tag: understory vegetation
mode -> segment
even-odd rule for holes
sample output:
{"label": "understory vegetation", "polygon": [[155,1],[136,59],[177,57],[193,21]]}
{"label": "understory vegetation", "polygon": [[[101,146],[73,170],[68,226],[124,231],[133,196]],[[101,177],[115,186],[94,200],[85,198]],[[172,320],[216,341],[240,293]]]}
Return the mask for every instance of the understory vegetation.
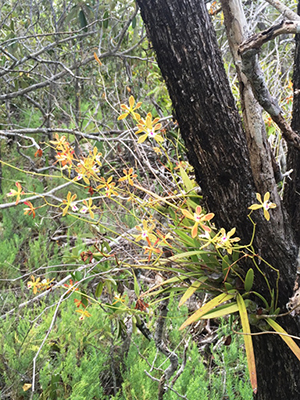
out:
{"label": "understory vegetation", "polygon": [[[171,102],[135,2],[131,1],[32,2],[20,0],[12,4],[2,1],[0,17],[0,77],[2,90],[0,97],[0,397],[4,399],[138,400],[163,399],[251,400],[256,389],[254,376],[255,364],[248,318],[257,331],[273,330],[282,334],[281,326],[274,321],[283,311],[278,306],[278,287],[272,287],[266,278],[267,297],[255,292],[255,277],[265,275],[260,265],[265,262],[253,246],[256,226],[252,219],[253,213],[261,213],[268,222],[276,205],[268,192],[255,195],[258,200],[240,213],[248,215],[253,230],[251,243],[242,244],[234,226],[227,230],[214,224],[214,210],[209,210],[193,168],[188,161],[185,147]],[[293,40],[286,35],[268,43],[262,51],[260,62],[270,89],[278,100],[289,122],[292,109],[292,62]],[[238,83],[225,32],[223,11],[215,0],[206,5],[216,30],[230,84],[241,114]],[[253,33],[266,28],[280,18],[280,13],[263,1],[244,2],[245,12]],[[264,118],[271,148],[283,176],[277,187],[282,195],[286,176],[286,145],[273,121],[265,113]],[[286,342],[299,359],[300,350],[290,337]],[[278,286],[279,271],[265,263],[273,272]],[[246,258],[250,266],[246,274],[241,266]]]}

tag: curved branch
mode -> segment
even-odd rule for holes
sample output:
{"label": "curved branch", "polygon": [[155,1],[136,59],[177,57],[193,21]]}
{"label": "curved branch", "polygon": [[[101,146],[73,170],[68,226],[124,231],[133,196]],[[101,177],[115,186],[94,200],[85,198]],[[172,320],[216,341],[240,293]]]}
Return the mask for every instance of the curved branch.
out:
{"label": "curved branch", "polygon": [[297,21],[282,21],[278,24],[274,25],[271,27],[254,35],[242,43],[239,48],[239,53],[242,57],[243,54],[249,50],[254,49],[259,49],[265,43],[269,41],[282,34],[295,34],[300,33],[300,19]]}
{"label": "curved branch", "polygon": [[300,151],[300,136],[293,130],[284,117],[281,109],[276,99],[272,97],[270,93],[264,78],[263,73],[258,62],[258,54],[261,46],[281,34],[300,33],[300,22],[290,21],[282,21],[281,23],[277,24],[272,27],[257,34],[248,39],[241,44],[238,51],[242,61],[242,70],[249,80],[255,97],[259,103],[270,115],[273,120],[281,130],[283,136],[287,142],[291,144]]}
{"label": "curved branch", "polygon": [[284,17],[286,17],[291,20],[298,21],[300,21],[300,16],[298,15],[289,8],[282,3],[278,0],[266,0],[269,4],[276,8],[278,11],[282,13]]}

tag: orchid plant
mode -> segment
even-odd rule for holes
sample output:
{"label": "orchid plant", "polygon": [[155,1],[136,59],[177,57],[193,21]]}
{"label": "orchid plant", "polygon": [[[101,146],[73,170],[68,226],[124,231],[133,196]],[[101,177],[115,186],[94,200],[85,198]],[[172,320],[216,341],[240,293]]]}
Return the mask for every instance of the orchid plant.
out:
{"label": "orchid plant", "polygon": [[[144,303],[143,298],[168,292],[175,286],[178,293],[183,294],[179,303],[181,307],[196,291],[204,290],[214,297],[188,318],[180,329],[185,328],[200,318],[213,318],[239,312],[243,330],[247,337],[245,342],[253,388],[256,384],[256,377],[252,343],[247,310],[253,301],[247,298],[251,292],[254,279],[254,269],[250,268],[244,276],[238,266],[240,260],[247,257],[255,262],[256,254],[251,243],[243,246],[234,226],[227,232],[222,226],[218,231],[213,223],[214,213],[206,211],[201,204],[201,196],[197,195],[195,188],[196,182],[190,177],[192,169],[187,163],[180,160],[174,165],[164,147],[164,128],[160,119],[149,112],[143,117],[135,111],[141,108],[143,102],[136,102],[133,96],[129,97],[129,106],[121,104],[122,113],[118,118],[119,122],[131,117],[135,124],[133,131],[138,137],[136,145],[141,147],[146,140],[155,145],[153,149],[158,158],[163,154],[168,163],[168,170],[173,180],[175,188],[161,196],[138,181],[138,171],[131,167],[123,169],[123,177],[116,169],[108,168],[110,176],[102,176],[102,166],[107,167],[103,158],[96,146],[85,156],[77,157],[73,148],[65,136],[55,135],[55,140],[50,141],[50,146],[56,151],[55,164],[59,164],[62,171],[67,170],[61,176],[73,184],[78,190],[69,191],[59,203],[51,204],[45,200],[45,204],[59,209],[62,217],[73,217],[97,227],[102,227],[111,232],[114,237],[118,237],[120,233],[107,225],[102,225],[101,219],[103,212],[99,200],[116,204],[135,221],[135,232],[131,233],[130,240],[140,252],[140,257],[135,265],[118,259],[111,251],[108,244],[106,249],[97,247],[81,252],[81,262],[88,262],[92,264],[98,259],[113,260],[116,265],[124,264],[128,268],[144,268],[173,273],[172,277],[163,280],[142,294],[134,274],[136,304],[147,304],[146,308],[151,307],[151,302]],[[16,182],[17,190],[11,189],[7,196],[16,198],[15,206],[22,201],[26,206],[24,214],[35,218],[40,207],[36,207],[26,196],[21,184]],[[250,214],[262,208],[267,223],[272,215],[272,211],[277,205],[270,200],[270,192],[263,195],[256,193],[258,204],[249,205]],[[123,296],[115,295],[115,300],[111,302],[112,312],[138,314],[146,311],[140,307],[129,306]],[[264,320],[279,333],[280,329],[270,315],[278,315],[275,290],[270,289],[271,305],[264,299],[267,313]],[[43,279],[32,275],[26,286],[35,294],[53,288],[53,280]],[[100,302],[82,293],[80,299],[74,299],[76,312],[80,314],[80,320],[90,317],[91,313],[86,308],[93,302]],[[99,283],[94,297],[100,297],[105,284],[109,290],[116,286],[111,277]],[[64,287],[67,295],[78,291],[78,284],[70,280]],[[290,338],[286,341],[300,360],[300,350]],[[243,283],[243,290],[238,290],[234,284],[237,278]],[[88,189],[88,196],[79,195],[82,188]],[[166,222],[162,223],[158,215],[163,217]],[[110,218],[119,216],[110,212]],[[257,273],[261,273],[260,269],[256,267]]]}

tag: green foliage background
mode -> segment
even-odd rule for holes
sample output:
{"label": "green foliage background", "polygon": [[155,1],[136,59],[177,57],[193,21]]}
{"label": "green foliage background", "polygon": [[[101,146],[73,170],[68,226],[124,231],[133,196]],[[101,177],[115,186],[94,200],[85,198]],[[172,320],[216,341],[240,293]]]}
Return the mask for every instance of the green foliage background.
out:
{"label": "green foliage background", "polygon": [[[66,135],[69,142],[81,146],[91,142],[102,153],[106,163],[99,173],[105,177],[112,173],[122,176],[122,168],[134,167],[139,177],[161,195],[166,195],[168,188],[160,183],[147,166],[146,160],[133,158],[130,150],[135,151],[131,141],[118,141],[125,130],[130,130],[130,122],[117,120],[121,103],[127,103],[130,94],[143,102],[141,113],[150,113],[170,122],[166,131],[168,159],[162,158],[158,162],[174,173],[175,163],[186,159],[176,123],[171,122],[172,106],[140,17],[135,11],[135,2],[114,0],[107,2],[88,1],[70,2],[69,6],[63,1],[33,3],[22,0],[13,4],[2,2],[0,67],[11,71],[1,81],[2,93],[14,93],[46,80],[65,68],[71,68],[72,72],[54,83],[28,93],[30,97],[16,96],[2,101],[0,107],[0,159],[6,163],[1,167],[0,196],[1,205],[11,200],[5,196],[19,181],[26,192],[42,193],[55,187],[63,176],[55,163],[54,152],[45,146],[56,132]],[[24,392],[23,385],[32,381],[32,363],[51,324],[58,299],[66,290],[49,291],[45,297],[22,308],[17,307],[35,296],[25,286],[32,276],[58,281],[71,273],[74,280],[87,278],[81,289],[83,294],[89,292],[88,285],[94,279],[76,271],[81,264],[80,253],[88,249],[85,241],[96,236],[88,225],[69,216],[61,218],[54,207],[38,209],[36,219],[24,215],[23,205],[0,211],[0,287],[1,305],[0,336],[0,398],[30,399],[30,390]],[[145,375],[144,370],[150,371],[149,364],[161,369],[151,371],[158,380],[166,366],[166,359],[158,353],[154,344],[135,331],[128,354],[122,355],[123,338],[117,332],[116,326],[126,319],[122,313],[106,312],[96,303],[89,307],[92,316],[79,322],[74,303],[76,292],[66,297],[60,306],[55,324],[37,359],[37,390],[32,399],[91,399],[148,400],[156,397],[158,384]],[[217,320],[218,339],[204,349],[197,349],[197,340],[191,341],[187,353],[188,360],[185,369],[174,385],[174,389],[191,400],[201,399],[252,400],[252,393],[245,366],[246,362],[241,338],[236,334],[230,346],[224,346],[221,339],[230,333],[231,321]],[[280,38],[264,47],[261,64],[272,92],[279,98],[288,118],[291,114],[290,87],[293,43],[285,38],[282,44]],[[176,348],[179,354],[183,354],[184,336],[177,330],[187,317],[187,309],[177,310],[178,298],[173,297],[166,325],[166,337],[170,348]],[[121,205],[103,202],[102,226],[97,228],[97,235],[106,235],[105,227],[117,229],[113,216],[117,215],[126,229],[132,229],[137,222],[133,215],[124,213]],[[213,18],[234,95],[238,98],[237,82],[224,33],[222,13]],[[267,128],[271,144],[280,163],[284,166],[284,149],[277,128],[271,124]],[[267,26],[279,16],[270,6],[253,23],[254,29],[259,30],[258,22]],[[113,386],[112,377],[114,368],[111,363],[113,353],[116,366],[119,391],[115,396],[106,392]],[[33,138],[45,152],[40,160],[34,157],[36,149],[27,138]],[[110,296],[117,292],[117,282],[109,275],[112,283],[104,288]],[[124,272],[117,277],[129,286],[133,284],[133,278]],[[97,274],[112,268],[108,261],[94,269]],[[154,306],[152,318],[144,317],[155,327],[158,312]],[[245,7],[248,20],[254,14],[253,7],[247,3]],[[164,399],[178,399],[177,393],[167,391]],[[278,46],[285,61],[279,66],[277,60]],[[75,188],[73,193],[86,196],[86,188]],[[69,188],[64,188],[57,194],[62,198],[66,197]],[[28,57],[43,48],[40,58]],[[94,51],[101,59],[101,67],[93,58]],[[149,146],[144,149],[152,157],[153,149]],[[42,205],[43,200],[35,200],[35,207]],[[26,60],[20,64],[14,64],[14,60]],[[51,177],[41,176],[50,170]],[[69,36],[59,35],[64,32],[71,32]],[[163,208],[157,210],[162,214],[167,210]],[[13,136],[13,132],[19,132],[21,136]],[[61,235],[63,240],[53,240]],[[195,256],[192,262],[200,262]],[[5,314],[14,308],[14,312]]]}

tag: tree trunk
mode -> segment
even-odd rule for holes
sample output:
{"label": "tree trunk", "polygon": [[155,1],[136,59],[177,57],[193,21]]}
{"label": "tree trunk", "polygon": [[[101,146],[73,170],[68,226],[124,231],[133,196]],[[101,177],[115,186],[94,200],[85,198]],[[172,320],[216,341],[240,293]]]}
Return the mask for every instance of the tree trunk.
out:
{"label": "tree trunk", "polygon": [[[300,152],[291,146],[289,146],[287,161],[287,170],[292,170],[290,177],[292,179],[287,179],[287,184],[285,190],[284,199],[290,218],[298,245],[300,242],[300,214],[299,210],[300,204]],[[299,33],[296,37],[296,45],[294,62],[293,89],[294,93],[293,104],[293,110],[292,129],[300,135],[300,37]],[[298,2],[298,13],[300,16],[300,2]]]}
{"label": "tree trunk", "polygon": [[[215,213],[214,221],[218,227],[223,227],[228,230],[235,226],[239,237],[246,243],[250,242],[253,227],[248,218],[248,206],[255,202],[255,194],[262,185],[257,182],[257,173],[252,172],[247,142],[226,74],[217,42],[216,36],[203,0],[137,0],[149,37],[156,52],[159,66],[168,88],[175,112],[188,153],[189,160],[195,169],[197,180],[202,189],[207,208]],[[279,203],[268,222],[264,219],[261,211],[252,215],[257,225],[254,246],[257,253],[280,272],[279,293],[279,305],[284,313],[286,304],[293,291],[297,264],[297,247],[293,239],[293,231],[284,207]],[[254,337],[258,379],[258,399],[300,399],[300,363],[280,338],[275,335],[262,335]],[[287,317],[278,321],[289,333],[298,335],[300,329],[300,320]],[[277,273],[263,262],[260,266],[272,287],[276,287]],[[269,299],[264,277],[256,272],[255,279],[255,290],[263,294]],[[277,190],[273,178],[267,187],[265,181],[263,185],[271,193]]]}

